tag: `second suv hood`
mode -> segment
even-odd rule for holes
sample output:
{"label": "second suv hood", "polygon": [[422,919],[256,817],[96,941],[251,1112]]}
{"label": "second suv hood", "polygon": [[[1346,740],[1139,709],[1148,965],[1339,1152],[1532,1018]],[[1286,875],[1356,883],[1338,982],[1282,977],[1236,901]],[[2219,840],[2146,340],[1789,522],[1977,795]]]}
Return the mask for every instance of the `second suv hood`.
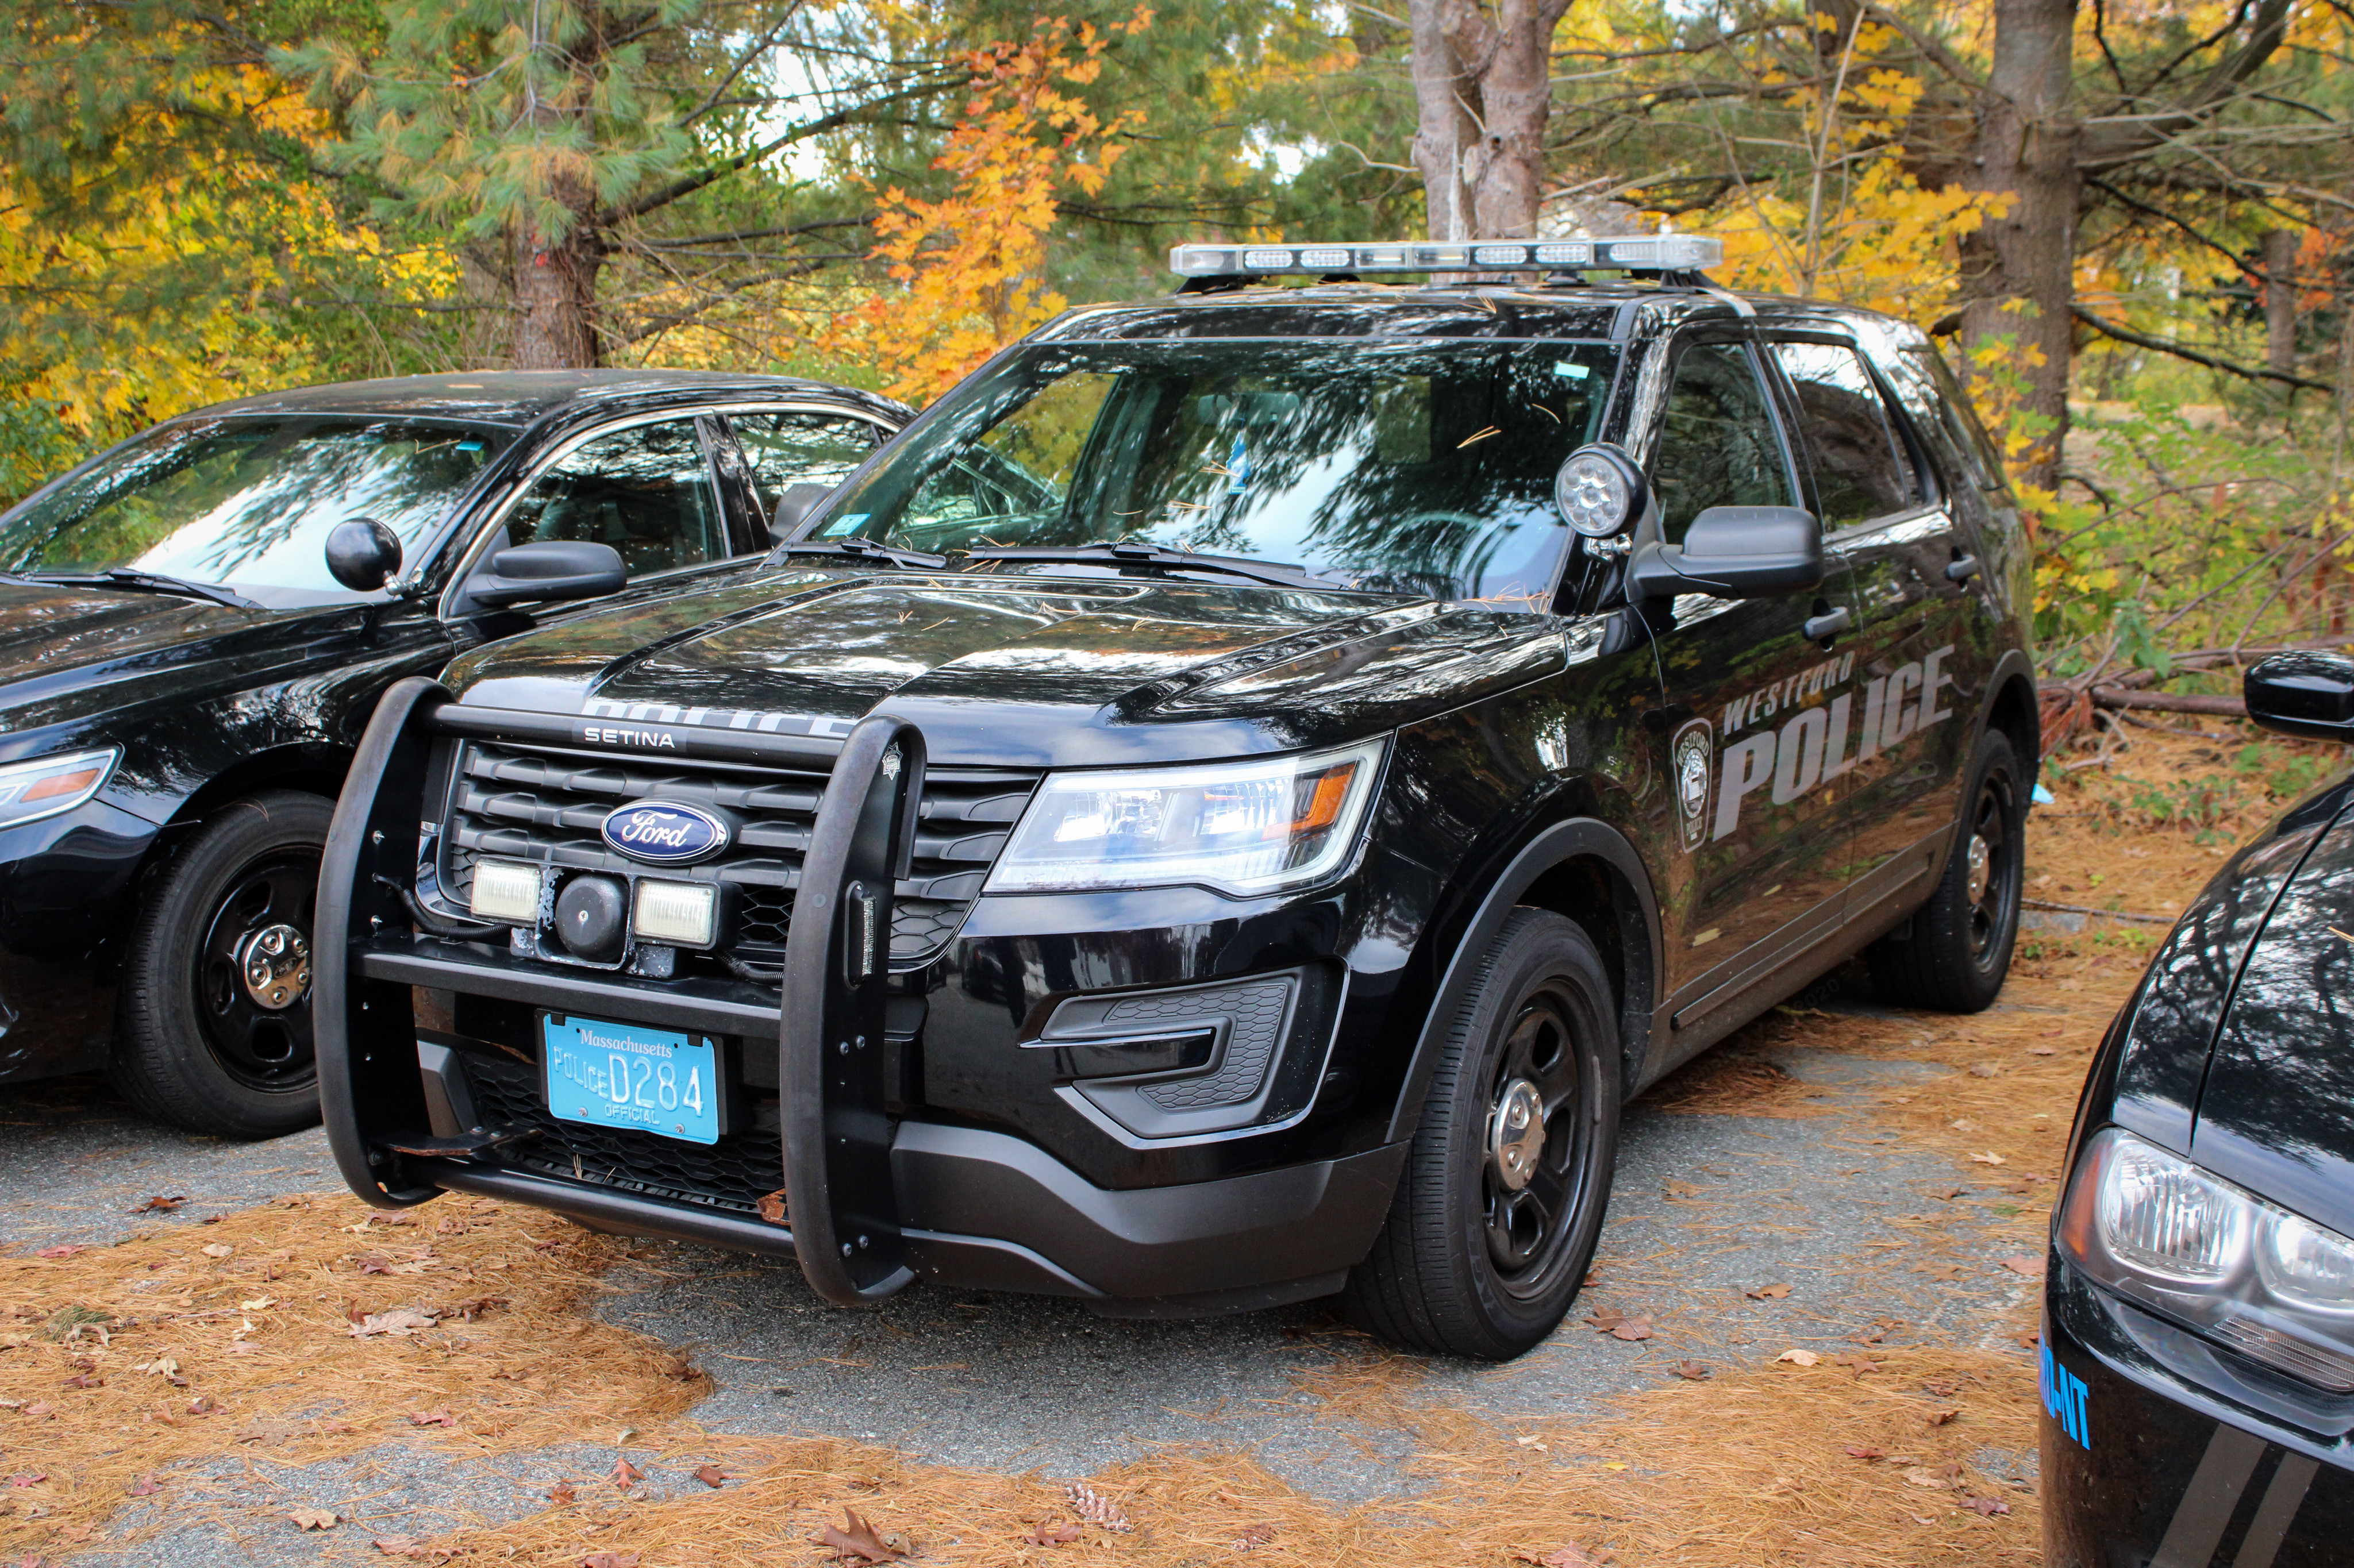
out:
{"label": "second suv hood", "polygon": [[451,665],[447,683],[469,704],[541,712],[593,713],[744,728],[737,715],[780,715],[800,733],[836,734],[878,705],[920,724],[934,760],[1029,766],[1176,759],[1288,749],[1360,735],[1561,667],[1563,635],[1548,618],[1361,595],[1177,581],[816,571],[757,578],[607,615],[591,615],[474,652]]}
{"label": "second suv hood", "polygon": [[[2318,836],[2274,901],[2241,971],[2206,1068],[2190,1152],[2192,1158],[2262,1195],[2346,1234],[2354,1234],[2354,944],[2336,933],[2354,928],[2354,816],[2338,815]],[[2344,804],[2348,790],[2341,785],[2308,805]]]}

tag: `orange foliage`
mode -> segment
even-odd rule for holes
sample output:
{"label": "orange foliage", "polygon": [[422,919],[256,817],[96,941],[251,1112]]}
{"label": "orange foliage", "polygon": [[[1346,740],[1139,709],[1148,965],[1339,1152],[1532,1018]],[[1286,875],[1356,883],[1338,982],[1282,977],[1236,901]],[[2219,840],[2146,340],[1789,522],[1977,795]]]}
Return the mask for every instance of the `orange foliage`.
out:
{"label": "orange foliage", "polygon": [[1139,34],[1150,25],[1151,11],[1140,4],[1131,19],[1103,30],[1059,17],[1042,18],[1026,44],[994,44],[964,56],[977,90],[933,166],[954,175],[952,190],[938,201],[928,201],[894,186],[879,194],[875,259],[885,262],[893,283],[834,322],[819,340],[827,354],[854,357],[880,370],[889,393],[920,405],[935,398],[991,354],[1058,313],[1067,302],[1040,280],[1058,196],[1066,186],[1090,196],[1099,191],[1122,149],[1115,138],[1143,120],[1141,111],[1101,118],[1070,90],[1096,79],[1112,37]]}

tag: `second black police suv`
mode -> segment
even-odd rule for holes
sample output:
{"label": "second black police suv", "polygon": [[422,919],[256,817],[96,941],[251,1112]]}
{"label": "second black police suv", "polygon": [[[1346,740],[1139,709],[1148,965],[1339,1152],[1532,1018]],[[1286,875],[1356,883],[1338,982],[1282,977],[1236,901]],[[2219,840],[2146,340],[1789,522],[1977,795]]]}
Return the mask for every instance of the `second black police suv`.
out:
{"label": "second black police suv", "polygon": [[1993,999],[2011,953],[2035,733],[2022,538],[1998,467],[1929,344],[1899,323],[1814,302],[1735,297],[1706,282],[1712,241],[1649,238],[1486,246],[1180,247],[1177,298],[1071,313],[985,366],[861,469],[755,577],[508,641],[390,693],[355,762],[323,870],[318,976],[323,1098],[336,1159],[355,1192],[389,1207],[461,1190],[544,1205],[595,1225],[792,1255],[824,1298],[871,1301],[918,1278],[1076,1297],[1113,1314],[1233,1310],[1342,1292],[1362,1321],[1408,1346],[1502,1359],[1543,1340],[1575,1296],[1602,1223],[1623,1099],[1859,950],[1895,1001],[1968,1011]]}
{"label": "second black police suv", "polygon": [[[2045,1561],[2055,1568],[2106,1568],[2110,1564],[2253,1568],[2342,1563],[2354,1548],[2354,779],[2341,778],[2299,802],[2232,859],[2184,913],[2097,1051],[2076,1121],[2046,1277],[2041,1366]],[[2244,677],[2250,716],[2285,734],[2354,743],[2354,659],[2296,652],[2260,661]]]}
{"label": "second black police suv", "polygon": [[585,599],[631,604],[749,562],[907,418],[903,406],[839,388],[772,377],[635,371],[427,376],[282,391],[193,412],[132,438],[0,514],[0,1085],[102,1066],[142,1110],[196,1131],[243,1137],[284,1132],[317,1120],[310,993],[314,889],[332,801],[376,698],[398,678],[438,670],[455,652]]}

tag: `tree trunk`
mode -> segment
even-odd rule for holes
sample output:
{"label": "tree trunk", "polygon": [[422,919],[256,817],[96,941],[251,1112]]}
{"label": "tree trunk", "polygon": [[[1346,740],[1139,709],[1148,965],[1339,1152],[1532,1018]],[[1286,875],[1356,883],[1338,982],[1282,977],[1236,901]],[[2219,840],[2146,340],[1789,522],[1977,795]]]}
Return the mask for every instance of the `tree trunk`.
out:
{"label": "tree trunk", "polygon": [[1493,21],[1471,0],[1412,0],[1409,9],[1417,118],[1413,156],[1424,178],[1430,238],[1529,238],[1536,235],[1543,177],[1543,144],[1550,116],[1550,40],[1569,0],[1500,0]]}
{"label": "tree trunk", "polygon": [[2295,230],[2273,229],[2264,236],[2264,291],[2268,368],[2283,374],[2294,374],[2296,361],[2296,293],[2295,273],[2300,238]]}
{"label": "tree trunk", "polygon": [[517,315],[514,341],[514,364],[518,370],[592,368],[601,363],[595,316],[596,283],[603,255],[599,238],[583,223],[578,223],[567,237],[551,242],[532,232],[517,237],[514,281]]}
{"label": "tree trunk", "polygon": [[1966,352],[1993,338],[2012,337],[2018,352],[2009,358],[2028,383],[2022,409],[2041,428],[2029,451],[2023,478],[2048,488],[2056,480],[2068,417],[2067,399],[2073,348],[2073,269],[2081,187],[2077,154],[2082,133],[2072,100],[2072,44],[2076,6],[2073,0],[1996,0],[1992,69],[1978,117],[1975,158],[1965,181],[1971,189],[2010,197],[2007,211],[1961,239],[1964,345]]}

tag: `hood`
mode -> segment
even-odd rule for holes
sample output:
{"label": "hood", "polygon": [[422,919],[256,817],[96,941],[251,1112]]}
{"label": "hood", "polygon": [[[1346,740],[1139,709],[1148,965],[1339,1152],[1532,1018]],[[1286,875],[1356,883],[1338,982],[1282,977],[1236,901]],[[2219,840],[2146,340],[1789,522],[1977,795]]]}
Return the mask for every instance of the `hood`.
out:
{"label": "hood", "polygon": [[934,761],[1003,766],[1080,766],[1236,756],[1348,740],[1561,668],[1563,633],[1546,618],[1370,595],[1139,578],[874,573],[818,569],[738,581],[624,611],[588,616],[479,650],[452,664],[446,681],[469,705],[831,736],[878,707],[919,725]]}
{"label": "hood", "polygon": [[2258,1193],[2349,1234],[2354,1233],[2354,943],[2332,931],[2354,930],[2354,816],[2341,814],[2349,790],[2341,784],[2315,802],[2338,808],[2308,839],[2310,846],[2274,899],[2240,972],[2208,1060],[2189,1150],[2193,1159]]}
{"label": "hood", "polygon": [[164,594],[73,588],[0,581],[0,733],[16,733],[75,720],[123,704],[121,683],[179,666],[194,656],[189,646],[253,627],[264,614]]}

